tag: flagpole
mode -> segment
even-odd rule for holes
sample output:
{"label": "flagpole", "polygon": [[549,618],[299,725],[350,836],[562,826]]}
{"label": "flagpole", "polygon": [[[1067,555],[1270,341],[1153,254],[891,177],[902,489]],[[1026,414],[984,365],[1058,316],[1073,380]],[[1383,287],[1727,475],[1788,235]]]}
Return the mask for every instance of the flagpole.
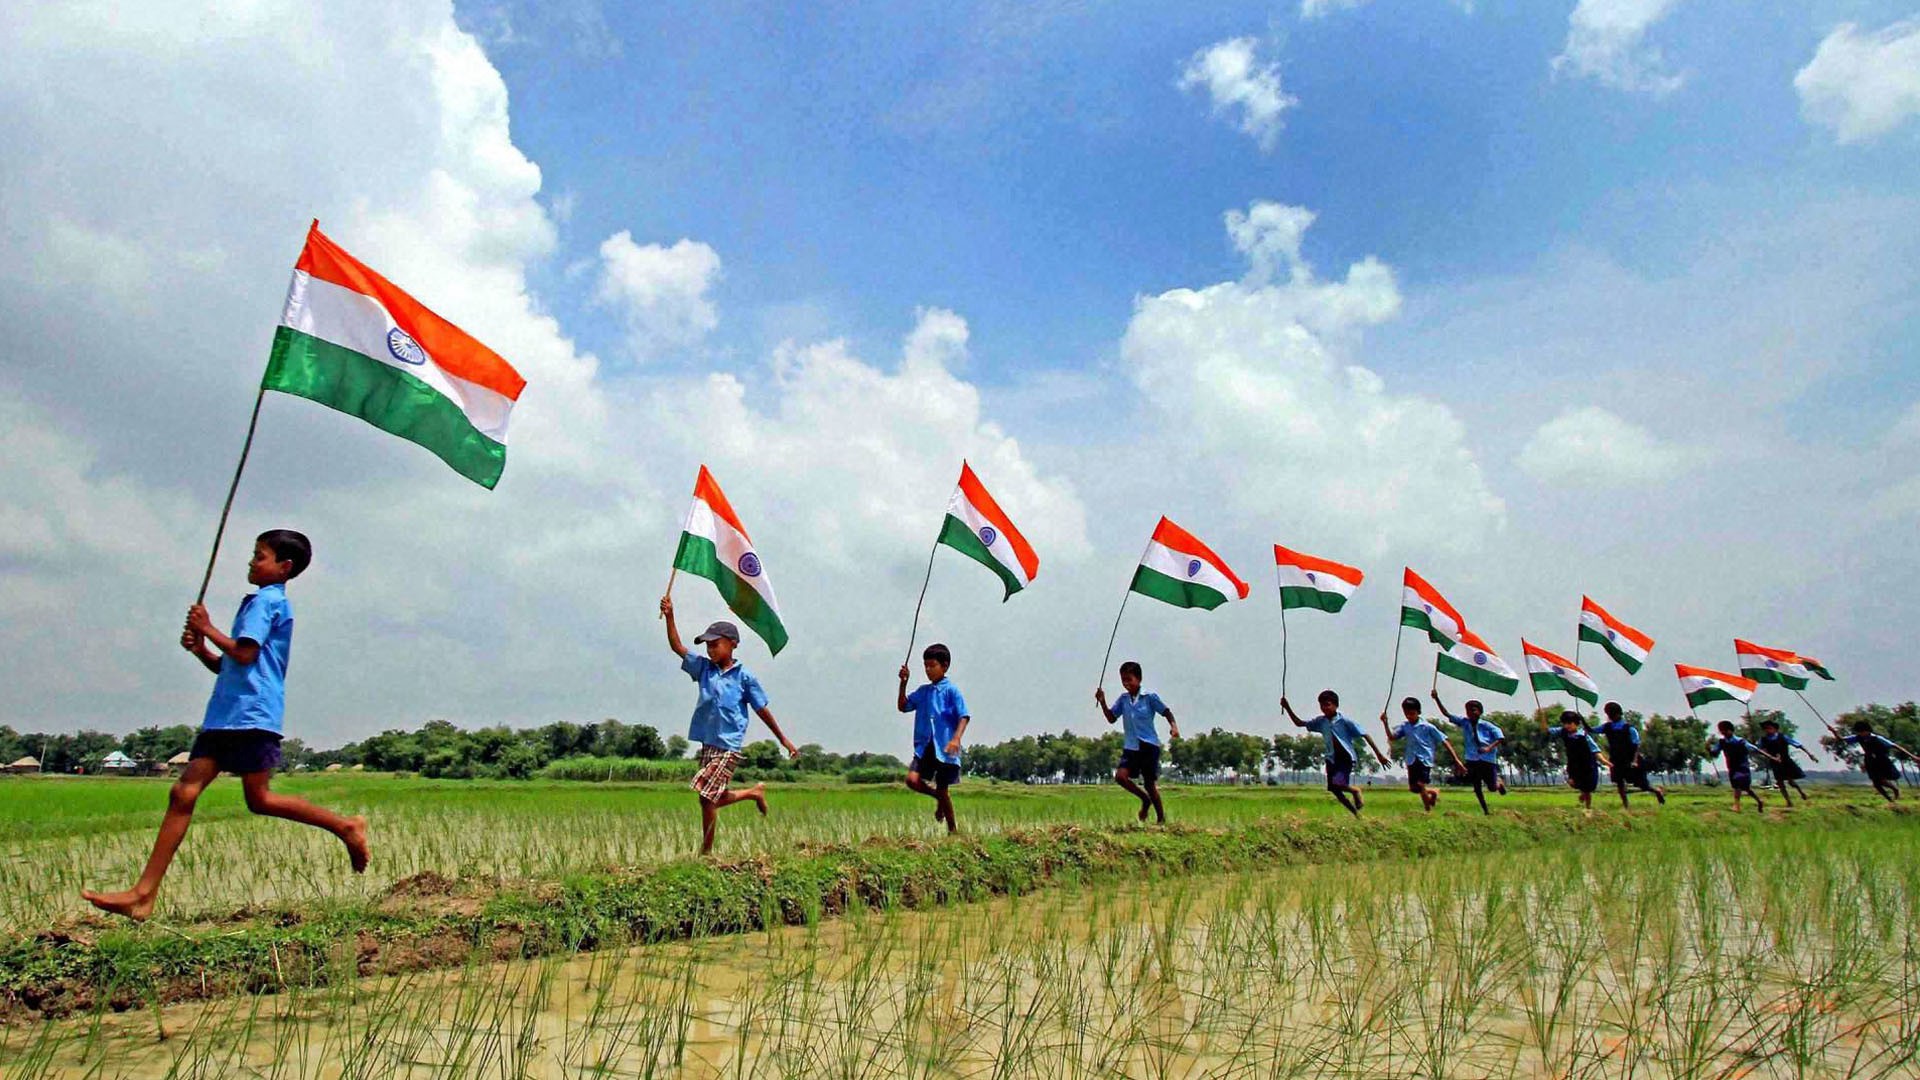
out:
{"label": "flagpole", "polygon": [[917,637],[917,626],[928,587],[930,583],[931,573],[939,545],[938,535],[929,555],[926,572],[917,602],[912,624],[907,652],[903,665],[910,666],[912,658],[913,646]]}
{"label": "flagpole", "polygon": [[1282,662],[1281,693],[1282,699],[1286,697],[1288,662],[1288,639],[1285,613],[1287,608],[1283,592],[1282,597],[1281,619],[1282,635]]}
{"label": "flagpole", "polygon": [[[666,586],[664,595],[669,599],[677,577],[678,568],[676,563],[671,569],[669,579]],[[661,612],[657,614],[657,618],[664,619],[665,613]]]}
{"label": "flagpole", "polygon": [[1397,668],[1401,645],[1404,634],[1404,623],[1397,626],[1392,665],[1390,673],[1388,693],[1382,711],[1386,712],[1390,709],[1392,702],[1395,682],[1397,678]]}
{"label": "flagpole", "polygon": [[[1101,666],[1097,688],[1103,691],[1105,671],[1110,660],[1117,633],[1125,608],[1133,590],[1131,583],[1125,593],[1114,623],[1107,648]],[[1152,548],[1152,537],[1143,549],[1141,561],[1143,563],[1147,553]]]}
{"label": "flagpole", "polygon": [[1796,695],[1814,714],[1819,719],[1823,725],[1831,727],[1827,722],[1825,718],[1819,711],[1799,690],[1795,689],[1793,691]]}
{"label": "flagpole", "polygon": [[[1580,653],[1583,642],[1577,632],[1574,662],[1574,666],[1584,671],[1580,664]],[[1581,715],[1584,721],[1585,715],[1581,701],[1577,695],[1569,695],[1574,697],[1575,710]]]}
{"label": "flagpole", "polygon": [[202,604],[207,593],[221,542],[242,473],[249,457],[266,388],[263,380],[254,402],[242,450],[220,515],[212,548],[204,575],[195,600],[196,605]]}

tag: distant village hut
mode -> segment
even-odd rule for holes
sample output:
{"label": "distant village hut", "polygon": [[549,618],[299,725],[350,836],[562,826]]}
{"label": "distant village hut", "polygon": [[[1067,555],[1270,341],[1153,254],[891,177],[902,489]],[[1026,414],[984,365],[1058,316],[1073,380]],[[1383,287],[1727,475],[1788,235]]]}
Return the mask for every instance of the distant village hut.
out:
{"label": "distant village hut", "polygon": [[165,763],[167,770],[177,776],[184,771],[190,760],[190,754],[186,751],[182,751],[169,758]]}
{"label": "distant village hut", "polygon": [[125,775],[130,775],[137,771],[139,767],[136,761],[121,751],[115,750],[107,755],[103,760],[101,767],[103,771]]}
{"label": "distant village hut", "polygon": [[39,760],[31,756],[24,756],[7,765],[7,772],[17,775],[32,774],[37,774],[41,772],[41,764]]}

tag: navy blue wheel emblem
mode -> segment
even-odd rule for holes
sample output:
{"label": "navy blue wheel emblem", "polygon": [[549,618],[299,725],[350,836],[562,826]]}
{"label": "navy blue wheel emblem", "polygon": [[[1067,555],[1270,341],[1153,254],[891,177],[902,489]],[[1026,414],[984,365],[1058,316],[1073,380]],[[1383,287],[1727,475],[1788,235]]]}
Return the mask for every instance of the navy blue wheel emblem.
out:
{"label": "navy blue wheel emblem", "polygon": [[414,366],[425,365],[428,355],[415,339],[399,328],[394,326],[387,335],[387,345],[391,354],[402,363]]}
{"label": "navy blue wheel emblem", "polygon": [[743,576],[749,578],[757,578],[762,572],[761,562],[754,552],[749,551],[743,554],[738,561],[738,569]]}
{"label": "navy blue wheel emblem", "polygon": [[995,544],[998,538],[997,532],[991,525],[982,525],[978,531],[978,536],[982,544],[990,548]]}
{"label": "navy blue wheel emblem", "polygon": [[1606,636],[1609,641],[1613,641],[1617,640],[1617,635],[1615,631],[1609,628],[1606,632]]}
{"label": "navy blue wheel emblem", "polygon": [[1304,573],[1306,578],[1310,583],[1317,583],[1317,576],[1315,572],[1309,571]]}
{"label": "navy blue wheel emblem", "polygon": [[1555,664],[1552,668],[1553,673],[1557,675],[1565,675],[1566,673],[1565,669]]}
{"label": "navy blue wheel emblem", "polygon": [[1479,666],[1484,666],[1487,662],[1488,658],[1486,653],[1481,651],[1476,651],[1474,655],[1474,663]]}
{"label": "navy blue wheel emblem", "polygon": [[1202,562],[1196,558],[1189,561],[1186,569],[1187,577],[1192,578],[1197,577],[1202,567]]}

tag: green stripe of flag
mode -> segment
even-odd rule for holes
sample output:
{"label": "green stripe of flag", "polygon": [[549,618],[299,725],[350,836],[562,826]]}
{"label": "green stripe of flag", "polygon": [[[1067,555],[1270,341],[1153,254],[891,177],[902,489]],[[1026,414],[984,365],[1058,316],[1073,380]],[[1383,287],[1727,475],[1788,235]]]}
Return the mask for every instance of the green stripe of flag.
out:
{"label": "green stripe of flag", "polygon": [[1308,608],[1330,613],[1336,613],[1342,610],[1348,598],[1338,593],[1316,589],[1304,586],[1283,586],[1280,590],[1283,609]]}
{"label": "green stripe of flag", "polygon": [[1227,602],[1228,597],[1219,590],[1195,583],[1176,579],[1141,564],[1137,569],[1130,586],[1131,590],[1178,607],[1213,609]]}
{"label": "green stripe of flag", "polygon": [[1781,685],[1794,690],[1803,690],[1810,684],[1808,679],[1791,676],[1781,671],[1763,666],[1754,668],[1742,667],[1741,674],[1759,683]]}
{"label": "green stripe of flag", "polygon": [[1691,708],[1715,701],[1738,701],[1736,697],[1724,689],[1716,686],[1707,686],[1687,695],[1687,700]]}
{"label": "green stripe of flag", "polygon": [[1444,649],[1450,649],[1458,642],[1439,631],[1427,613],[1422,609],[1403,605],[1400,625],[1413,627],[1426,632],[1432,642]]}
{"label": "green stripe of flag", "polygon": [[766,603],[765,598],[720,558],[712,540],[684,531],[672,565],[677,569],[713,581],[728,608],[764,641],[772,655],[777,655],[788,641],[788,635],[777,613]]}
{"label": "green stripe of flag", "polygon": [[1512,694],[1520,683],[1517,678],[1506,677],[1482,667],[1461,661],[1451,655],[1443,653],[1437,657],[1437,666],[1439,673],[1497,693]]}
{"label": "green stripe of flag", "polygon": [[282,325],[276,330],[263,385],[267,389],[303,397],[360,419],[390,433],[423,446],[462,475],[490,489],[496,487],[504,468],[506,447],[477,431],[457,404],[405,370]]}
{"label": "green stripe of flag", "polygon": [[1598,706],[1599,698],[1597,692],[1582,687],[1561,676],[1548,672],[1530,672],[1531,687],[1535,691],[1559,691],[1567,693],[1594,706]]}
{"label": "green stripe of flag", "polygon": [[936,543],[947,545],[984,565],[1000,577],[1006,590],[1003,601],[1025,586],[1020,579],[994,556],[970,526],[955,515],[949,514],[944,521]]}
{"label": "green stripe of flag", "polygon": [[1579,625],[1578,636],[1579,640],[1599,645],[1604,648],[1614,660],[1618,664],[1630,674],[1636,674],[1642,665],[1642,661],[1624,652],[1600,630],[1583,622]]}

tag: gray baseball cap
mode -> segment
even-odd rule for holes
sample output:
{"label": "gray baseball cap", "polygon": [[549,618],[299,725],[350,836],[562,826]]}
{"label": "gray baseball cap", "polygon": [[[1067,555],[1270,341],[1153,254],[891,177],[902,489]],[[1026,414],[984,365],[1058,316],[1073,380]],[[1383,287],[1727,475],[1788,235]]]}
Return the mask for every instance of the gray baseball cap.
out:
{"label": "gray baseball cap", "polygon": [[737,626],[733,622],[723,620],[712,622],[703,633],[694,639],[694,644],[703,644],[709,641],[724,638],[738,644],[741,639]]}

